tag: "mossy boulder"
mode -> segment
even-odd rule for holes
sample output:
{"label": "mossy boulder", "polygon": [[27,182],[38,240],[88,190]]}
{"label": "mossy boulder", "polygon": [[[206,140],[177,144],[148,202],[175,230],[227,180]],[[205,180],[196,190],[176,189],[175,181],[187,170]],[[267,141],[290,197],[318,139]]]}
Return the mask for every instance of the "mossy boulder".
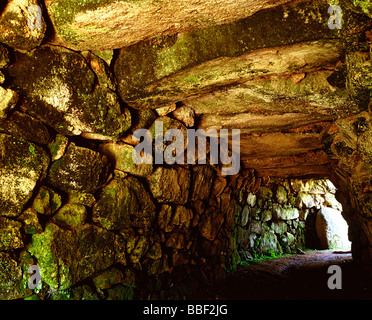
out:
{"label": "mossy boulder", "polygon": [[120,283],[123,279],[124,277],[121,271],[114,267],[108,269],[103,271],[103,272],[96,276],[92,279],[94,284],[96,288],[100,290],[105,289],[107,289],[116,284]]}
{"label": "mossy boulder", "polygon": [[17,136],[21,137],[29,141],[34,142],[38,144],[47,144],[51,138],[48,130],[46,126],[40,121],[24,113],[14,111],[5,119],[0,121],[0,130],[6,133]]}
{"label": "mossy boulder", "polygon": [[7,48],[4,45],[0,44],[0,68],[4,68],[5,67],[9,64],[10,60],[9,52]]}
{"label": "mossy boulder", "polygon": [[57,188],[67,192],[71,190],[84,191],[90,193],[95,192],[106,181],[110,167],[110,162],[105,156],[97,152],[83,147],[79,147],[71,143],[63,157],[53,162],[50,168],[48,178],[49,182]]}
{"label": "mossy boulder", "polygon": [[83,205],[88,207],[92,207],[96,201],[94,195],[90,193],[85,192],[81,192],[72,190],[72,191],[69,192],[68,197],[70,203],[82,204]]}
{"label": "mossy boulder", "polygon": [[347,83],[346,83],[350,96],[358,102],[358,104],[362,109],[367,110],[370,99],[372,92],[372,63],[369,54],[361,52],[353,52],[346,55],[346,60],[348,73],[347,78]]}
{"label": "mossy boulder", "polygon": [[14,258],[10,253],[4,252],[0,252],[0,300],[10,300],[22,298],[31,295],[31,291],[27,287],[27,279],[24,278],[24,274],[21,266]]}
{"label": "mossy boulder", "polygon": [[66,224],[67,225],[72,227],[76,227],[84,224],[87,217],[87,210],[85,206],[81,204],[73,203],[69,203],[65,205],[56,213],[57,214],[53,217],[55,221]]}
{"label": "mossy boulder", "polygon": [[270,231],[267,231],[262,234],[258,248],[258,251],[259,255],[266,255],[270,256],[281,253],[281,248],[278,240],[274,232]]}
{"label": "mossy boulder", "polygon": [[154,198],[155,198],[160,202],[173,202],[179,204],[184,204],[188,201],[189,193],[190,189],[191,177],[190,171],[182,167],[174,166],[170,168],[159,167],[148,177],[147,177],[150,189]]}
{"label": "mossy boulder", "polygon": [[106,293],[107,295],[107,300],[133,300],[134,294],[134,290],[133,286],[119,284],[111,288],[107,289]]}
{"label": "mossy boulder", "polygon": [[0,120],[6,118],[11,109],[13,109],[18,101],[18,94],[14,91],[10,89],[5,89],[2,87],[0,87]]}
{"label": "mossy boulder", "polygon": [[131,176],[123,179],[114,179],[100,191],[99,199],[93,208],[93,220],[107,229],[118,229],[134,227],[145,228],[150,227],[155,216],[155,206],[149,194],[141,182]]}
{"label": "mossy boulder", "polygon": [[[131,118],[129,110],[121,107],[117,95],[106,85],[95,85],[96,75],[90,67],[84,57],[78,53],[64,48],[51,46],[44,46],[27,53],[16,52],[14,56],[15,61],[8,69],[11,79],[10,86],[26,98],[25,107],[30,114],[43,121],[52,127],[58,132],[65,135],[83,135],[87,138],[115,140],[131,126]],[[29,70],[34,70],[30,74]]]}
{"label": "mossy boulder", "polygon": [[32,255],[36,257],[42,274],[42,281],[49,285],[51,289],[60,290],[67,289],[76,283],[98,272],[107,268],[113,264],[122,260],[124,252],[123,245],[121,238],[113,233],[101,228],[88,224],[76,228],[72,230],[65,230],[52,223],[48,223],[43,233],[33,235],[28,250]]}
{"label": "mossy boulder", "polygon": [[257,193],[257,198],[265,201],[271,199],[273,196],[273,192],[270,188],[266,187],[260,187]]}
{"label": "mossy boulder", "polygon": [[372,4],[370,0],[344,0],[352,9],[353,10],[359,13],[363,13],[367,15],[371,18],[372,18]]}
{"label": "mossy boulder", "polygon": [[290,220],[299,218],[299,211],[297,208],[293,207],[282,206],[277,204],[274,204],[273,207],[273,217],[274,219],[285,220]]}
{"label": "mossy boulder", "polygon": [[41,187],[34,200],[32,206],[37,213],[45,215],[51,215],[51,214],[56,212],[56,210],[60,208],[62,203],[62,199],[60,195],[51,189],[44,186],[41,186]]}
{"label": "mossy boulder", "polygon": [[17,218],[22,222],[23,226],[24,233],[30,235],[28,234],[42,233],[43,229],[40,224],[36,210],[31,207],[22,212],[22,214]]}
{"label": "mossy boulder", "polygon": [[23,242],[21,230],[22,229],[22,225],[20,222],[14,221],[4,217],[0,217],[0,250],[2,250],[6,251],[11,250],[18,249],[23,247]]}
{"label": "mossy boulder", "polygon": [[19,215],[25,205],[33,195],[33,191],[39,181],[45,177],[47,168],[49,164],[49,158],[46,153],[42,148],[19,137],[12,136],[7,134],[0,134],[0,215],[13,217]]}
{"label": "mossy boulder", "polygon": [[9,0],[0,16],[0,42],[16,49],[25,50],[30,50],[40,45],[44,37],[46,29],[46,24],[42,15],[42,9],[37,0]]}
{"label": "mossy boulder", "polygon": [[145,177],[151,174],[153,170],[153,165],[144,163],[138,165],[134,160],[133,152],[135,151],[133,146],[126,144],[122,143],[108,142],[100,146],[99,150],[104,154],[114,163],[115,169],[130,173],[132,175]]}

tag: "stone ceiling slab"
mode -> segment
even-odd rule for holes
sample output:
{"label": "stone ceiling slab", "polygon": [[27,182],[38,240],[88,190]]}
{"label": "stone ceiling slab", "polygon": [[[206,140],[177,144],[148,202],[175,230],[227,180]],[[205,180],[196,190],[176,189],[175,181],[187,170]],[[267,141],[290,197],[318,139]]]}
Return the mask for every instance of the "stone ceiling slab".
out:
{"label": "stone ceiling slab", "polygon": [[248,81],[238,85],[230,87],[225,87],[197,98],[183,101],[183,104],[192,108],[196,114],[217,114],[221,115],[228,114],[244,113],[248,112],[257,115],[267,114],[280,115],[284,113],[318,113],[328,116],[348,111],[353,104],[351,102],[345,88],[337,88],[331,85],[327,80],[333,73],[333,70],[328,70],[301,74],[305,78],[296,84],[292,79],[300,74],[293,74],[290,76],[272,76],[268,78]]}
{"label": "stone ceiling slab", "polygon": [[242,161],[243,160],[254,158],[258,159],[262,158],[280,156],[287,156],[309,152],[324,147],[319,138],[319,134],[313,133],[303,133],[299,134],[287,133],[268,133],[257,136],[258,135],[249,135],[241,137],[241,147],[240,151]]}
{"label": "stone ceiling slab", "polygon": [[[147,82],[141,82],[141,76],[135,79],[131,77],[127,69],[125,74],[121,73],[124,67],[120,64],[121,58],[115,68],[119,84],[118,90],[121,96],[129,105],[135,108],[151,108],[168,105],[194,97],[199,97],[223,86],[242,83],[250,80],[262,78],[274,75],[284,75],[288,76],[294,73],[300,73],[314,71],[321,68],[331,67],[341,59],[342,49],[341,43],[337,40],[320,40],[318,41],[301,43],[288,46],[257,50],[238,57],[221,57],[201,64],[194,67],[182,70],[158,81],[151,77],[152,82],[141,88],[136,85],[137,81],[142,84]],[[135,75],[138,76],[139,69]]]}
{"label": "stone ceiling slab", "polygon": [[[342,53],[342,44],[336,39],[340,35],[327,27],[327,4],[322,1],[302,1],[301,5],[289,4],[258,12],[252,16],[236,22],[159,38],[151,41],[144,41],[121,49],[114,66],[116,76],[118,80],[118,90],[121,98],[134,108],[153,108],[167,105],[193,97],[198,97],[221,86],[239,83],[255,78],[284,73],[290,74],[307,72],[335,64]],[[270,20],[270,27],[266,24]]]}
{"label": "stone ceiling slab", "polygon": [[258,176],[283,177],[303,177],[314,176],[323,178],[329,176],[330,172],[330,160],[327,155],[322,149],[296,155],[271,157],[256,159],[242,160],[242,166],[248,168],[254,168],[257,172]]}
{"label": "stone ceiling slab", "polygon": [[98,50],[122,48],[145,39],[150,39],[162,35],[172,34],[229,23],[248,17],[260,10],[289,2],[289,0],[200,0],[190,0],[177,1],[171,0],[146,0],[134,1],[122,0],[80,1],[46,0],[45,4],[49,15],[55,29],[55,37],[52,43],[61,44],[77,50],[94,49]]}

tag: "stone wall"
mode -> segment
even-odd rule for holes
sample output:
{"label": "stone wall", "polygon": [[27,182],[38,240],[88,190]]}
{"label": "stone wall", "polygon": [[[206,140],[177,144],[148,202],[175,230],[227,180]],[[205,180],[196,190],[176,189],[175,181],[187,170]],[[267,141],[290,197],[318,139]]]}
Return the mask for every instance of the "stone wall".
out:
{"label": "stone wall", "polygon": [[[238,261],[248,261],[253,258],[259,258],[263,256],[276,256],[286,253],[297,253],[299,249],[307,248],[324,249],[329,247],[322,247],[319,238],[319,234],[322,230],[316,230],[316,222],[319,210],[324,207],[333,208],[332,214],[341,218],[342,205],[335,198],[336,187],[328,180],[303,180],[295,179],[271,180],[267,178],[261,180],[261,186],[255,185],[249,189],[245,187],[241,189],[235,209],[235,229],[233,235],[236,240],[238,256],[235,252]],[[338,247],[339,243],[333,243],[329,246]]]}
{"label": "stone wall", "polygon": [[[165,129],[171,127],[185,129],[193,124],[193,115],[181,108],[166,116],[150,110],[144,112],[128,109],[118,98],[115,92],[115,82],[105,62],[99,57],[87,52],[80,54],[61,47],[44,46],[31,52],[20,52],[1,46],[3,54],[1,63],[6,69],[6,79],[9,89],[2,89],[7,99],[3,100],[0,128],[0,161],[1,267],[0,299],[29,298],[114,299],[183,297],[202,283],[209,282],[231,267],[231,247],[229,234],[234,210],[234,192],[237,188],[238,177],[222,177],[219,166],[201,165],[181,165],[165,166],[149,164],[138,165],[131,159],[135,143],[132,133],[137,127],[152,130],[154,121],[161,120]],[[35,293],[27,287],[29,265],[37,265],[41,271],[43,288]],[[32,68],[38,69],[33,73],[25,75]]]}
{"label": "stone wall", "polygon": [[348,223],[350,230],[350,240],[352,241],[353,255],[355,259],[368,265],[368,269],[370,269],[372,253],[371,230],[372,204],[371,200],[372,188],[372,167],[371,104],[370,100],[372,91],[371,34],[371,3],[364,1],[338,1],[343,8],[344,24],[342,31],[342,39],[346,54],[345,59],[345,84],[351,100],[356,102],[360,108],[360,112],[338,119],[327,131],[323,138],[325,149],[332,161],[332,180],[338,188],[337,196],[343,206],[344,216]]}

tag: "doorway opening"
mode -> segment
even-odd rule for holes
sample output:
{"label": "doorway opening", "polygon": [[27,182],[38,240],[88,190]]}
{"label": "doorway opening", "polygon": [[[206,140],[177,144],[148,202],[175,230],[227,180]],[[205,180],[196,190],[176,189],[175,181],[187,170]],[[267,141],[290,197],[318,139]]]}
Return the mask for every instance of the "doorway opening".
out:
{"label": "doorway opening", "polygon": [[302,253],[305,249],[350,251],[351,243],[348,238],[348,225],[342,215],[342,205],[336,199],[336,187],[329,179],[275,179],[269,181],[255,190],[241,193],[235,212],[235,231],[233,235],[236,241],[236,261],[241,264],[264,257],[276,257],[286,254]]}

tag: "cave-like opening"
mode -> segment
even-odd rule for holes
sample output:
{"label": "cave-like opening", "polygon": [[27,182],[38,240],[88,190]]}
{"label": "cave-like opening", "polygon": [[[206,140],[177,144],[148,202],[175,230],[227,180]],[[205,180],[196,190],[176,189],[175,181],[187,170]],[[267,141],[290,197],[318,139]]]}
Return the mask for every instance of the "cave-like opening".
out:
{"label": "cave-like opening", "polygon": [[293,253],[298,253],[305,249],[312,249],[323,250],[327,249],[350,250],[350,242],[348,238],[348,224],[342,216],[342,204],[336,200],[336,187],[329,179],[283,179],[273,178],[255,190],[248,190],[242,189],[235,212],[235,231],[232,235],[235,237],[238,254],[237,258],[243,263],[266,256],[270,257]]}

